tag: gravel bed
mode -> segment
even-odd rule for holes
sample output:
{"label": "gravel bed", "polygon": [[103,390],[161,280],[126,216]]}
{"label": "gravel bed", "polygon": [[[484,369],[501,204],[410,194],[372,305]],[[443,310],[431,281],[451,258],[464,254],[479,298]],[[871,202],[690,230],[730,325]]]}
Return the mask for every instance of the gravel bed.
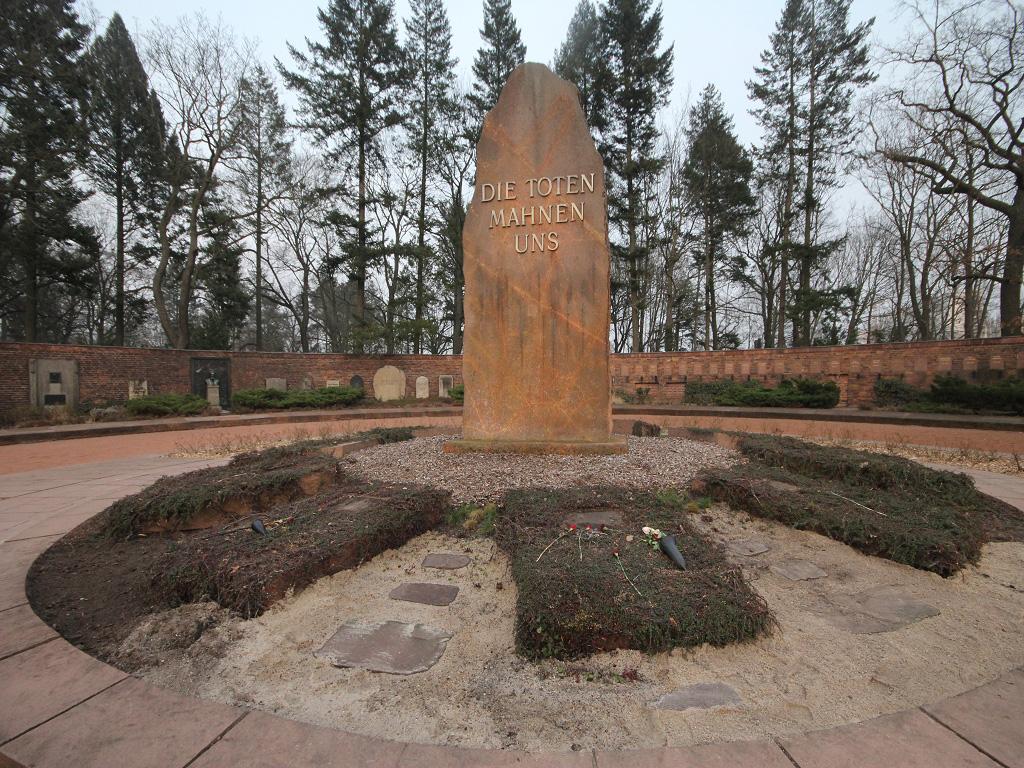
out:
{"label": "gravel bed", "polygon": [[497,499],[506,489],[522,487],[569,487],[579,485],[608,485],[647,489],[669,487],[685,487],[701,471],[707,468],[728,466],[740,460],[739,453],[719,446],[673,437],[641,438],[629,436],[628,453],[609,456],[578,456],[499,454],[445,454],[442,448],[444,442],[459,438],[453,435],[442,435],[383,445],[357,453],[352,457],[355,469],[369,479],[390,482],[415,482],[451,490],[456,503],[481,503]]}

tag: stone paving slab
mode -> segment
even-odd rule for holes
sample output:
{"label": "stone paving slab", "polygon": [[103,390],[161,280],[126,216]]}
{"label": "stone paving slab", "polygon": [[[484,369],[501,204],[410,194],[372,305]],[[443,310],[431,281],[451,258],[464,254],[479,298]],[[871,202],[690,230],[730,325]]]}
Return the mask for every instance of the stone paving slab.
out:
{"label": "stone paving slab", "polygon": [[955,734],[918,710],[910,710],[864,722],[807,734],[801,737],[782,741],[782,745],[801,768],[998,768],[997,764]]}
{"label": "stone paving slab", "polygon": [[992,682],[933,705],[923,707],[927,713],[1009,768],[1024,768],[1024,670],[1015,670]]}
{"label": "stone paving slab", "polygon": [[812,562],[795,559],[791,559],[775,563],[768,567],[773,573],[793,581],[813,580],[825,577],[827,575],[825,571]]}
{"label": "stone paving slab", "polygon": [[135,768],[165,768],[169,766],[184,766],[244,714],[242,709],[183,696],[160,689],[138,679],[129,678],[69,711],[5,745],[3,750],[16,760],[37,768],[112,768],[116,766]]}
{"label": "stone paving slab", "polygon": [[497,750],[454,748],[434,745],[408,744],[400,759],[399,766],[403,768],[515,768],[593,768],[594,762],[593,753],[589,750],[551,754],[534,754]]}
{"label": "stone paving slab", "polygon": [[26,602],[24,589],[25,577],[31,564],[41,552],[45,550],[58,537],[53,536],[13,542],[0,542],[0,611]]}
{"label": "stone paving slab", "polygon": [[469,557],[463,554],[451,553],[428,553],[422,562],[423,567],[448,570],[455,570],[460,569],[469,565],[471,561]]}
{"label": "stone paving slab", "polygon": [[57,636],[56,632],[36,615],[30,606],[26,604],[8,609],[0,612],[0,660],[14,653],[27,649],[44,641]]}
{"label": "stone paving slab", "polygon": [[91,657],[61,640],[54,640],[0,661],[0,691],[0,744],[58,714],[106,688],[126,678],[126,674]]}
{"label": "stone paving slab", "polygon": [[427,670],[437,662],[443,654],[451,634],[442,630],[422,624],[414,624],[395,621],[365,622],[351,620],[345,622],[314,656],[330,661],[334,666],[363,668],[371,671],[405,675]]}
{"label": "stone paving slab", "polygon": [[666,694],[652,704],[655,708],[668,710],[709,709],[720,706],[738,705],[742,700],[733,687],[717,682],[715,683],[702,683],[683,687]]}
{"label": "stone paving slab", "polygon": [[736,742],[696,746],[692,747],[605,752],[596,752],[596,768],[794,768],[780,748],[771,742],[759,741],[755,742]]}
{"label": "stone paving slab", "polygon": [[928,603],[918,600],[894,587],[884,586],[868,589],[856,594],[829,597],[831,608],[826,614],[827,619],[840,629],[856,634],[870,634],[894,631],[910,624],[940,614],[939,610]]}
{"label": "stone paving slab", "polygon": [[729,550],[735,554],[743,556],[755,556],[769,551],[770,547],[765,540],[757,538],[744,539],[729,541],[726,545]]}
{"label": "stone paving slab", "polygon": [[459,588],[453,585],[425,583],[403,583],[391,591],[389,595],[390,599],[436,606],[448,606],[454,601],[458,594]]}
{"label": "stone paving slab", "polygon": [[250,768],[368,768],[392,768],[397,765],[405,744],[365,737],[285,719],[257,711],[252,711],[188,768],[224,768],[231,766]]}

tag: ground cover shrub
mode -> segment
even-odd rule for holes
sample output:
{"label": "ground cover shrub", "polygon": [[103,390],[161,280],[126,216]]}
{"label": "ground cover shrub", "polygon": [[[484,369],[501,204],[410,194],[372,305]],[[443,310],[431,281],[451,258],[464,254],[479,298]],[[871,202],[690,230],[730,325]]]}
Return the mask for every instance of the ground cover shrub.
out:
{"label": "ground cover shrub", "polygon": [[687,385],[685,392],[685,401],[689,403],[708,405],[756,407],[790,407],[833,408],[839,403],[840,390],[835,382],[806,379],[784,379],[774,388],[765,388],[758,382],[751,380],[739,382],[730,381],[696,382]]}
{"label": "ground cover shrub", "polygon": [[414,427],[377,427],[372,429],[359,433],[360,437],[376,440],[381,444],[387,444],[407,441],[415,438]]}
{"label": "ground cover shrub", "polygon": [[498,511],[496,504],[490,503],[483,506],[469,503],[450,508],[446,516],[446,524],[455,534],[476,534],[484,536],[490,536],[494,534]]}
{"label": "ground cover shrub", "polygon": [[803,530],[817,532],[869,554],[948,576],[977,560],[985,540],[1024,539],[1024,512],[978,492],[968,476],[933,470],[903,458],[813,444],[790,438],[762,435],[737,435],[737,447],[750,461],[728,468],[706,472],[695,484],[700,491],[735,508]]}
{"label": "ground cover shrub", "polygon": [[233,405],[252,410],[262,410],[345,407],[353,404],[362,399],[364,394],[362,389],[350,387],[324,387],[319,389],[299,390],[258,389],[239,390],[232,395]]}
{"label": "ground cover shrub", "polygon": [[191,535],[179,545],[168,550],[154,578],[154,588],[168,605],[213,600],[247,618],[258,615],[291,591],[297,591],[321,577],[355,567],[386,550],[397,547],[442,523],[450,502],[450,492],[421,486],[400,486],[368,482],[342,474],[337,485],[323,493],[273,508],[263,519],[268,530],[264,536],[253,532],[247,525],[236,531],[210,530]]}
{"label": "ground cover shrub", "polygon": [[101,514],[101,532],[109,538],[122,539],[156,526],[172,531],[186,528],[199,516],[219,512],[231,515],[230,505],[239,510],[253,509],[278,500],[304,494],[300,484],[307,477],[318,475],[330,482],[337,477],[337,460],[324,454],[316,447],[297,444],[263,451],[240,454],[223,466],[207,468],[176,476],[162,478],[142,491],[117,501]]}
{"label": "ground cover shrub", "polygon": [[82,423],[87,420],[86,414],[67,406],[18,406],[0,412],[0,428],[15,427],[28,427],[51,426]]}
{"label": "ground cover shrub", "polygon": [[[567,490],[527,489],[506,492],[498,508],[495,538],[509,556],[517,590],[515,642],[518,653],[532,659],[545,658],[572,659],[616,648],[631,648],[651,653],[706,643],[718,646],[750,640],[770,630],[775,620],[762,598],[751,589],[740,568],[729,563],[719,545],[699,532],[687,518],[683,495],[659,495],[606,488],[584,488]],[[662,552],[651,548],[640,531],[643,525],[657,527],[667,534],[676,534],[678,546],[687,563],[687,570],[679,570]],[[604,535],[587,534],[582,523],[572,532],[566,526],[567,516],[582,513],[614,513],[622,523],[608,526]]]}
{"label": "ground cover shrub", "polygon": [[460,405],[464,403],[464,396],[465,392],[463,384],[457,384],[449,389],[449,397],[453,403]]}
{"label": "ground cover shrub", "polygon": [[874,386],[875,399],[880,405],[918,412],[947,413],[1011,413],[1024,416],[1024,378],[1019,377],[1004,379],[993,382],[975,384],[954,376],[936,376],[929,390],[914,387],[898,379],[878,379]]}
{"label": "ground cover shrub", "polygon": [[901,379],[894,379],[878,378],[873,387],[875,400],[880,406],[897,407],[903,407],[913,403],[921,402],[927,396],[925,391],[908,384]]}
{"label": "ground cover shrub", "polygon": [[169,416],[188,416],[201,414],[209,405],[207,400],[195,394],[162,393],[149,395],[126,401],[124,408],[131,416],[148,416],[152,417]]}

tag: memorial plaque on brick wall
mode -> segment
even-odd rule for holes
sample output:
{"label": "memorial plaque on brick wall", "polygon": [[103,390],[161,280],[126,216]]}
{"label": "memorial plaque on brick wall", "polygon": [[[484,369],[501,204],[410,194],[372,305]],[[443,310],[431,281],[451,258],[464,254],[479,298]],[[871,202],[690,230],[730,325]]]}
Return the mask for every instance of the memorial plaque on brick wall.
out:
{"label": "memorial plaque on brick wall", "polygon": [[603,167],[580,107],[576,88],[540,64],[527,63],[513,71],[495,108],[486,116],[477,151],[477,186],[464,229],[465,329],[463,368],[465,399],[462,440],[446,443],[446,451],[605,452],[625,451],[625,440],[612,437],[609,355],[610,262]]}

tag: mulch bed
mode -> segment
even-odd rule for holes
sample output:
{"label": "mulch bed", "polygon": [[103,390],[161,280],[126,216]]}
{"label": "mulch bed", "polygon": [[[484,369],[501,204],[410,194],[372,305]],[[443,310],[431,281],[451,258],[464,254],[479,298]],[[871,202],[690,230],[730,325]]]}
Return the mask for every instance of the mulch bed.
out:
{"label": "mulch bed", "polygon": [[791,438],[761,435],[733,435],[737,447],[750,461],[727,469],[709,470],[695,482],[692,489],[754,515],[824,535],[870,554],[948,577],[979,558],[982,545],[987,541],[1024,540],[1024,513],[1012,506],[977,491],[969,476],[933,470],[907,459],[842,448],[828,448]]}
{"label": "mulch bed", "polygon": [[[496,526],[498,543],[509,554],[518,591],[515,638],[517,651],[526,657],[569,659],[618,648],[635,649],[651,653],[706,643],[717,646],[753,639],[771,630],[775,621],[764,600],[749,586],[740,568],[728,563],[720,545],[698,532],[688,518],[685,498],[671,491],[655,494],[612,488],[510,491],[503,497]],[[662,552],[650,546],[639,531],[644,524],[674,535],[688,567],[681,571]],[[594,520],[612,520],[601,534],[598,523],[588,533],[584,522],[571,531],[566,523],[584,513]]]}
{"label": "mulch bed", "polygon": [[[32,565],[27,580],[27,593],[34,610],[69,641],[104,660],[115,661],[118,647],[143,617],[184,603],[213,600],[246,618],[257,615],[291,590],[300,590],[317,578],[353,567],[440,524],[449,506],[449,493],[414,485],[398,486],[370,482],[336,471],[333,484],[326,492],[278,506],[261,517],[268,529],[264,536],[252,531],[247,518],[207,530],[115,539],[109,535],[109,518],[101,515],[79,527],[53,545]],[[218,481],[224,477],[213,468],[186,475],[198,494],[204,477]]]}

